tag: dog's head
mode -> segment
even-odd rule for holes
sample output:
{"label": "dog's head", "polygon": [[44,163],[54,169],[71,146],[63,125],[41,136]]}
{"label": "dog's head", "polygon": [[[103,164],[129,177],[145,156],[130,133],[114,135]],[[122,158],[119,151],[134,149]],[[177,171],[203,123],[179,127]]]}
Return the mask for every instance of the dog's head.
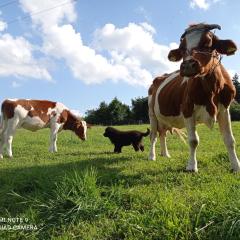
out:
{"label": "dog's head", "polygon": [[112,131],[112,128],[111,127],[107,127],[105,130],[104,134],[102,135],[105,137],[111,137],[112,133],[111,135]]}

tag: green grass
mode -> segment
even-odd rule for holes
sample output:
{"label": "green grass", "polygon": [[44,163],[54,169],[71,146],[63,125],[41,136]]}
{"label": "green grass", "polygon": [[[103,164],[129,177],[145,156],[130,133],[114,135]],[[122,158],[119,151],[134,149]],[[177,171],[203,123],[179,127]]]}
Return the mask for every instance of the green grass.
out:
{"label": "green grass", "polygon": [[[112,154],[113,148],[108,139],[103,137],[104,127],[94,127],[88,131],[88,141],[82,142],[69,132],[59,133],[58,148],[59,153],[53,154],[48,153],[49,130],[44,130],[34,133],[20,129],[14,138],[13,149],[14,159],[5,158],[0,163],[0,227],[2,218],[28,218],[27,224],[37,225],[37,230],[0,230],[0,239],[137,239],[240,239],[240,174],[234,174],[230,172],[230,164],[222,141],[217,126],[211,131],[202,125],[198,127],[200,142],[197,153],[199,166],[199,174],[188,173],[184,171],[188,157],[188,146],[183,143],[174,135],[168,135],[168,147],[172,158],[168,159],[158,156],[156,161],[147,161],[150,143],[148,137],[144,139],[145,145],[145,152],[139,152],[135,153],[132,147],[123,147],[123,154]],[[233,129],[237,144],[238,155],[240,156],[240,123],[233,123]],[[137,129],[145,131],[148,125],[122,126],[119,129]],[[158,141],[157,152],[160,152]]]}

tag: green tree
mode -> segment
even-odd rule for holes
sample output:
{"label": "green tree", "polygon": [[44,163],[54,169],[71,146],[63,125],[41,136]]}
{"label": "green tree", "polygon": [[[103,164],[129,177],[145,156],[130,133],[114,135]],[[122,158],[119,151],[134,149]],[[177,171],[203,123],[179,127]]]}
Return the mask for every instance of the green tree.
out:
{"label": "green tree", "polygon": [[117,124],[121,124],[128,123],[128,122],[130,115],[130,109],[128,105],[124,104],[121,102],[115,97],[110,103],[108,107],[109,114],[109,118],[112,124],[113,125]]}
{"label": "green tree", "polygon": [[240,104],[236,103],[233,103],[230,107],[230,113],[232,122],[233,121],[240,121]]}
{"label": "green tree", "polygon": [[121,102],[116,98],[114,98],[110,103],[109,105],[104,102],[101,102],[98,108],[94,110],[87,110],[85,120],[90,123],[94,124],[111,125],[122,124],[129,123],[131,119],[131,112],[129,106]]}
{"label": "green tree", "polygon": [[139,122],[140,121],[144,123],[148,123],[149,122],[148,109],[148,97],[138,97],[140,98],[132,99],[132,115],[134,120]]}
{"label": "green tree", "polygon": [[236,94],[235,99],[239,104],[240,102],[240,86],[239,77],[237,73],[233,76],[232,80],[234,85],[236,89]]}

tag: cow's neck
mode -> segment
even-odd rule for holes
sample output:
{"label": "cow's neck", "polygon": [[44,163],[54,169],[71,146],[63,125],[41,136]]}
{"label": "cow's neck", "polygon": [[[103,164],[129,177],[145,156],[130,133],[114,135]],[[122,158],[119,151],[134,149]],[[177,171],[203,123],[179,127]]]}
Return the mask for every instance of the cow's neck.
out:
{"label": "cow's neck", "polygon": [[201,84],[206,97],[206,109],[210,115],[211,116],[215,118],[217,114],[218,110],[219,95],[224,86],[224,80],[222,72],[222,67],[219,63],[219,65],[215,67],[215,69],[205,76],[200,78],[201,80]]}
{"label": "cow's neck", "polygon": [[224,85],[224,78],[222,73],[222,69],[223,67],[220,63],[219,65],[215,67],[213,71],[211,71],[206,75],[203,77],[201,77],[201,83],[203,87],[203,89],[207,95],[212,94],[210,95],[214,94],[215,95],[219,93],[219,91],[223,89]]}
{"label": "cow's neck", "polygon": [[67,119],[63,126],[63,129],[70,130],[76,133],[77,129],[77,124],[78,120],[74,115],[69,112],[68,115]]}

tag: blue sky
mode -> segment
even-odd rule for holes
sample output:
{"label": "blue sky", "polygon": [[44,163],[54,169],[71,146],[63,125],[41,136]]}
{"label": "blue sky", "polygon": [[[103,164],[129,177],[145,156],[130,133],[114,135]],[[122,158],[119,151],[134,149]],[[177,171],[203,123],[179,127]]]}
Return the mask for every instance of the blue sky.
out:
{"label": "blue sky", "polygon": [[[167,55],[169,50],[178,46],[180,37],[184,30],[189,24],[198,22],[215,23],[221,25],[222,31],[216,30],[216,35],[223,39],[233,39],[239,48],[240,42],[240,0],[171,0],[167,1],[147,0],[124,0],[120,1],[100,0],[77,1],[61,0],[20,0],[3,7],[3,4],[13,2],[9,0],[1,0],[0,5],[0,99],[1,103],[5,98],[19,98],[46,99],[63,102],[69,108],[79,110],[83,115],[87,109],[96,108],[101,101],[109,102],[115,97],[127,104],[131,105],[131,99],[138,97],[147,96],[147,90],[155,76],[178,69],[179,64],[168,62]],[[223,64],[231,74],[240,73],[240,50],[235,55],[223,58]]]}

